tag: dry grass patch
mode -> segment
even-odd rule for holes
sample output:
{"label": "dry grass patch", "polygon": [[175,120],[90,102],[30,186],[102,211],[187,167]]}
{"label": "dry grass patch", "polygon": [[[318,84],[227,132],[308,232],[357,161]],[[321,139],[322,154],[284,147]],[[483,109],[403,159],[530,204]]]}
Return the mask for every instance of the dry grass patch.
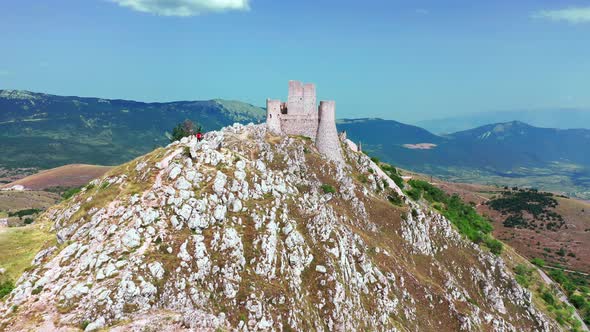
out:
{"label": "dry grass patch", "polygon": [[0,213],[4,214],[8,211],[12,211],[12,212],[21,210],[34,208],[39,209],[45,209],[57,203],[60,198],[58,194],[40,191],[5,191],[0,193]]}
{"label": "dry grass patch", "polygon": [[0,267],[7,269],[5,274],[0,276],[0,280],[17,280],[20,276],[30,265],[37,252],[48,242],[55,242],[55,235],[44,228],[42,224],[29,225],[29,226],[0,229]]}

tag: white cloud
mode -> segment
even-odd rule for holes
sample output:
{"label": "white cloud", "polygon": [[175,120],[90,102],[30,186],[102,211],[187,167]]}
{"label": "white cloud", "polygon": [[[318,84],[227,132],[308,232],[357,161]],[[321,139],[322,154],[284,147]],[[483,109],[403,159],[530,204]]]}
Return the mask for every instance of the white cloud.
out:
{"label": "white cloud", "polygon": [[137,11],[166,16],[182,16],[184,17],[197,15],[210,12],[220,12],[232,10],[249,10],[249,0],[109,0],[125,7],[127,7]]}
{"label": "white cloud", "polygon": [[572,23],[590,23],[590,7],[573,7],[569,8],[556,10],[543,10],[535,12],[532,16],[536,18],[546,19],[554,21],[566,21]]}

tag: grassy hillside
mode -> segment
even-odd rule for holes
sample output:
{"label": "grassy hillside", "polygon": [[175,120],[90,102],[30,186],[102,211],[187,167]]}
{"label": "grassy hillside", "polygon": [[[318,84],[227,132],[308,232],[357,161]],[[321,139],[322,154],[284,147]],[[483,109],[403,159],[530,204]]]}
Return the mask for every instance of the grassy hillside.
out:
{"label": "grassy hillside", "polygon": [[0,185],[0,188],[9,188],[13,186],[20,185],[29,190],[47,190],[59,192],[61,188],[66,188],[79,187],[104,174],[113,167],[105,166],[78,164],[71,164],[43,171],[4,185]]}
{"label": "grassy hillside", "polygon": [[[505,252],[508,262],[513,258],[517,259],[512,264],[518,283],[531,291],[541,305],[554,315],[561,324],[569,324],[572,331],[582,331],[582,321],[590,325],[590,266],[590,236],[590,204],[579,200],[563,197],[550,193],[527,189],[494,187],[479,185],[447,182],[427,176],[403,171],[404,175],[411,175],[414,179],[410,180],[409,184],[418,184],[407,192],[414,195],[415,188],[427,188],[427,190],[417,190],[421,197],[434,202],[444,200],[445,195],[451,195],[469,203],[465,211],[478,211],[473,217],[466,213],[460,213],[473,224],[482,219],[491,222],[494,228],[493,234],[507,244]],[[518,255],[524,256],[543,271],[534,268]],[[552,285],[541,282],[550,278],[557,284]],[[579,318],[572,316],[574,307],[578,310]],[[429,179],[431,183],[419,179]],[[567,297],[569,304],[564,302]],[[449,219],[454,220],[452,214]],[[436,208],[441,206],[435,203]]]}
{"label": "grassy hillside", "polygon": [[[467,202],[471,202],[477,211],[493,222],[495,236],[513,247],[521,254],[531,259],[541,258],[552,266],[562,266],[568,269],[590,273],[590,203],[549,193],[530,190],[448,182],[443,180],[433,179],[433,183],[439,188],[450,194],[457,195]],[[426,177],[419,175],[414,175],[421,179]]]}
{"label": "grassy hillside", "polygon": [[30,266],[31,262],[39,250],[46,244],[55,242],[55,235],[50,232],[48,225],[33,224],[28,226],[20,227],[0,228],[0,267],[6,270],[4,274],[0,275],[0,283],[8,281],[16,281],[25,269]]}
{"label": "grassy hillside", "polygon": [[190,119],[202,125],[205,130],[215,130],[235,122],[260,122],[264,117],[264,110],[242,102],[218,100],[202,101],[185,101],[165,103],[146,103],[124,100],[112,100],[93,98],[67,97],[12,90],[0,90],[0,150],[2,154],[0,161],[0,168],[13,168],[34,167],[44,169],[74,163],[81,163],[105,165],[116,165],[127,161],[168,143],[167,131],[185,119]]}

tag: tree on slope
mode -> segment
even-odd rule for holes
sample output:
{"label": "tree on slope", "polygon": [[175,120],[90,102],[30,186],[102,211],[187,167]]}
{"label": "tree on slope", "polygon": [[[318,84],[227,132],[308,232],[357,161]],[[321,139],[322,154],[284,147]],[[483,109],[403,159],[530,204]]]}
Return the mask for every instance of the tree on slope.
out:
{"label": "tree on slope", "polygon": [[181,123],[178,124],[172,131],[171,137],[170,138],[171,142],[177,141],[185,137],[193,135],[198,132],[202,130],[201,126],[196,125],[190,120],[186,119]]}

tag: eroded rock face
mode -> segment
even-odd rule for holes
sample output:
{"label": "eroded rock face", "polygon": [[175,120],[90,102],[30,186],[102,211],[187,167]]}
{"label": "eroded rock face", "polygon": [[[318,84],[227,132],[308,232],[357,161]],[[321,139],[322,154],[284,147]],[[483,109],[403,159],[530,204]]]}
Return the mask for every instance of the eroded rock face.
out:
{"label": "eroded rock face", "polygon": [[[33,260],[33,268],[24,274],[2,308],[2,313],[9,314],[16,304],[19,312],[4,316],[3,323],[7,330],[20,330],[31,326],[24,313],[33,313],[47,325],[76,327],[87,321],[87,331],[116,325],[115,330],[141,329],[142,325],[165,330],[193,329],[284,330],[449,330],[487,330],[508,331],[557,329],[532,304],[530,293],[522,289],[506,271],[502,260],[463,240],[444,217],[403,197],[407,205],[396,208],[386,200],[387,189],[404,196],[401,190],[365,156],[342,144],[344,163],[327,162],[306,139],[268,136],[264,125],[236,125],[208,134],[202,142],[188,138],[147,155],[113,173],[110,178],[95,180],[95,189],[86,191],[46,213],[43,217],[52,222],[60,245],[43,249]],[[320,185],[329,184],[335,192],[324,191]],[[368,181],[357,180],[363,174]]]}

